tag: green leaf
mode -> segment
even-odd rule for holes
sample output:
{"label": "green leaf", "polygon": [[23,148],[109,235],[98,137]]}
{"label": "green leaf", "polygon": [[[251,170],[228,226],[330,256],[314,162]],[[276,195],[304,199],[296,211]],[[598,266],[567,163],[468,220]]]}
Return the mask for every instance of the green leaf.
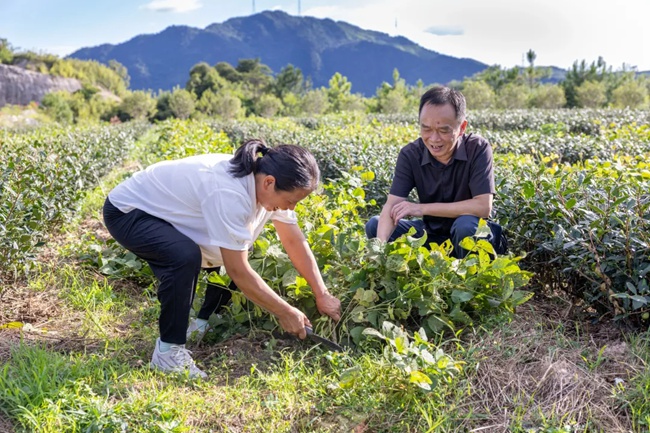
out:
{"label": "green leaf", "polygon": [[478,249],[486,252],[493,255],[497,255],[492,244],[488,241],[484,239],[480,239],[477,243],[476,245]]}
{"label": "green leaf", "polygon": [[282,283],[283,287],[288,287],[288,286],[296,284],[297,277],[299,277],[299,274],[296,269],[292,267],[285,272],[282,277]]}
{"label": "green leaf", "polygon": [[373,328],[366,328],[362,331],[362,335],[374,336],[383,340],[387,339],[386,338],[382,333],[377,330]]}
{"label": "green leaf", "polygon": [[467,237],[462,240],[461,241],[459,245],[463,248],[469,251],[471,251],[475,248],[476,244],[476,242],[473,237]]}
{"label": "green leaf", "polygon": [[360,178],[365,182],[369,182],[374,180],[375,178],[375,173],[371,171],[366,171],[368,172],[361,173]]}
{"label": "green leaf", "polygon": [[474,296],[474,294],[470,292],[456,289],[454,291],[453,289],[451,296],[452,302],[456,303],[461,303],[470,301]]}
{"label": "green leaf", "polygon": [[405,272],[408,268],[408,264],[406,260],[402,255],[396,254],[391,254],[386,261],[386,270],[400,273]]}
{"label": "green leaf", "polygon": [[420,371],[416,370],[415,371],[411,371],[409,381],[410,383],[414,383],[423,388],[430,391],[431,387],[430,386],[432,383],[431,379],[425,374]]}
{"label": "green leaf", "polygon": [[492,233],[490,228],[485,219],[480,218],[479,221],[475,235],[478,238],[486,238],[492,234]]}
{"label": "green leaf", "polygon": [[534,196],[535,194],[535,188],[532,182],[528,181],[523,184],[523,194],[525,198],[530,198]]}
{"label": "green leaf", "polygon": [[401,354],[405,353],[408,348],[409,344],[407,338],[402,336],[397,336],[394,340],[396,351]]}
{"label": "green leaf", "polygon": [[534,293],[532,292],[516,290],[512,292],[512,295],[510,299],[514,307],[522,304],[526,302],[531,299],[534,295]]}

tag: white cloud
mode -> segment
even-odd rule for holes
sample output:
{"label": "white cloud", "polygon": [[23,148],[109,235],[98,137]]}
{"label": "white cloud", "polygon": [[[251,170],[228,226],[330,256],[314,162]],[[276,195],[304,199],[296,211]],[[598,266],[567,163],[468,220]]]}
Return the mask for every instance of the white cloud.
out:
{"label": "white cloud", "polygon": [[453,35],[460,35],[464,34],[464,29],[459,26],[437,25],[436,26],[432,26],[426,29],[425,28],[425,32],[440,36]]}
{"label": "white cloud", "polygon": [[141,8],[159,12],[163,12],[182,13],[191,11],[202,8],[201,0],[152,0]]}

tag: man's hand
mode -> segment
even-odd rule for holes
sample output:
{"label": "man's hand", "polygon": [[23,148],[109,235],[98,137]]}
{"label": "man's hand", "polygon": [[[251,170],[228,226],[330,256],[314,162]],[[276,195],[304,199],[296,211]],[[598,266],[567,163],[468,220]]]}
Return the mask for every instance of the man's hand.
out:
{"label": "man's hand", "polygon": [[340,303],[339,299],[329,293],[325,293],[317,298],[316,301],[317,307],[320,313],[328,316],[332,318],[333,320],[338,321],[340,320]]}
{"label": "man's hand", "polygon": [[401,202],[396,204],[392,208],[390,214],[394,224],[398,224],[399,220],[410,216],[415,217],[423,217],[422,205],[418,203],[414,203],[406,201]]}

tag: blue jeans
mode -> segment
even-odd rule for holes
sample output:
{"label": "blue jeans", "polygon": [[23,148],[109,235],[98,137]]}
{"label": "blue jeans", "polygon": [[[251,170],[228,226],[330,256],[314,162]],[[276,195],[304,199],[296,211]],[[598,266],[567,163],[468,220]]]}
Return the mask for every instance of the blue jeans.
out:
{"label": "blue jeans", "polygon": [[[474,236],[478,227],[479,218],[474,216],[464,215],[459,217],[454,221],[449,234],[443,233],[427,233],[427,248],[429,243],[435,243],[440,244],[449,239],[450,239],[454,247],[452,255],[459,258],[464,257],[468,252],[458,244],[466,237]],[[408,232],[412,226],[416,229],[415,237],[421,237],[426,233],[424,221],[419,219],[409,220],[401,219],[388,240],[389,243]],[[491,221],[487,221],[492,233],[487,239],[493,246],[497,254],[504,254],[507,250],[507,241],[503,233],[502,227],[498,224]],[[377,231],[379,220],[379,216],[374,216],[366,223],[365,228],[366,234],[368,238],[375,238],[377,235]]]}

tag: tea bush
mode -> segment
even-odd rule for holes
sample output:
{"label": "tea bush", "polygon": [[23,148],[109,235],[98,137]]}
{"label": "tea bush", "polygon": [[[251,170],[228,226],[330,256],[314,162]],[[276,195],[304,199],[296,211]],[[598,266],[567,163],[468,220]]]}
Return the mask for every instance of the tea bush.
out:
{"label": "tea bush", "polygon": [[0,246],[0,267],[6,271],[17,271],[28,265],[36,247],[42,244],[45,233],[71,213],[87,190],[96,184],[99,178],[122,161],[147,126],[142,124],[133,123],[127,125],[63,129],[57,128],[48,128],[17,134],[4,134],[0,159]]}

